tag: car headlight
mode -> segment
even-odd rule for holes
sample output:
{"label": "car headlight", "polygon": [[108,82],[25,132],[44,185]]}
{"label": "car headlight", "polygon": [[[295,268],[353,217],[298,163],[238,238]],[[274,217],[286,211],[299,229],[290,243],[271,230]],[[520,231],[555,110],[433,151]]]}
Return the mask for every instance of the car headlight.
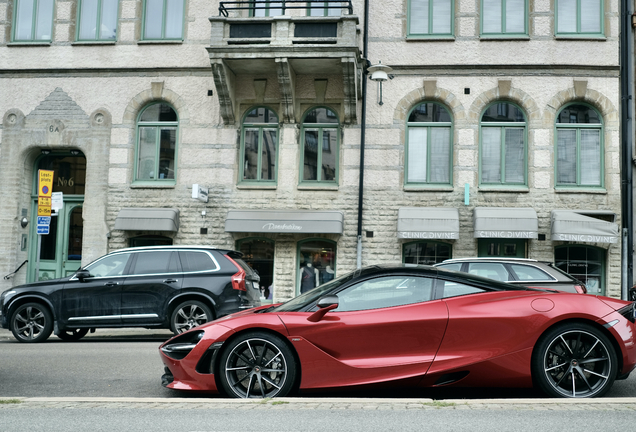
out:
{"label": "car headlight", "polygon": [[169,341],[160,348],[163,353],[168,357],[176,360],[180,360],[186,357],[196,346],[203,336],[204,331],[193,331],[175,337]]}

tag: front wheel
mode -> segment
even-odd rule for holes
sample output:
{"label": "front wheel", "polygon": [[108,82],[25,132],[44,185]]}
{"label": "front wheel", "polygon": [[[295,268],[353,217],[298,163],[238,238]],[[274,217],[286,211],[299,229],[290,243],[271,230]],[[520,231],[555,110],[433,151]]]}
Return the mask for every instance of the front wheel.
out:
{"label": "front wheel", "polygon": [[548,332],[540,339],[533,355],[532,368],[533,377],[538,385],[544,392],[553,397],[585,398],[603,396],[611,387],[617,374],[618,363],[615,351],[609,339],[599,330],[587,324],[581,323],[568,323],[556,327]]}
{"label": "front wheel", "polygon": [[198,326],[213,320],[213,314],[209,307],[200,301],[192,300],[188,300],[178,305],[174,310],[171,316],[171,329],[175,334],[179,334]]}
{"label": "front wheel", "polygon": [[70,330],[64,330],[60,332],[57,336],[64,341],[77,341],[83,337],[88,333],[89,329],[72,329]]}
{"label": "front wheel", "polygon": [[229,396],[239,398],[269,398],[277,396],[284,397],[291,391],[295,383],[297,367],[293,353],[284,341],[275,335],[259,332],[252,332],[244,335],[230,342],[223,350],[220,360],[219,378],[222,386]]}
{"label": "front wheel", "polygon": [[53,322],[51,313],[47,307],[39,303],[25,303],[17,308],[11,317],[10,322],[11,330],[14,336],[19,342],[34,343],[41,342],[47,339],[53,330]]}

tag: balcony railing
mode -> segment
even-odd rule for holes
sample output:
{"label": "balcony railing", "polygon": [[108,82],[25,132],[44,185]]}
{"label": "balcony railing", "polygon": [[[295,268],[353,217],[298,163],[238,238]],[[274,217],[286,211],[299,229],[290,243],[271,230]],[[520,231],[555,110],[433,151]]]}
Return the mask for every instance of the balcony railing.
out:
{"label": "balcony railing", "polygon": [[337,16],[341,15],[343,9],[347,11],[349,15],[353,15],[353,9],[351,1],[317,0],[294,0],[274,2],[263,0],[249,0],[245,1],[226,1],[220,2],[219,11],[219,16],[229,17],[230,11],[249,11],[250,16],[258,17],[284,15],[287,10],[306,10],[308,16]]}

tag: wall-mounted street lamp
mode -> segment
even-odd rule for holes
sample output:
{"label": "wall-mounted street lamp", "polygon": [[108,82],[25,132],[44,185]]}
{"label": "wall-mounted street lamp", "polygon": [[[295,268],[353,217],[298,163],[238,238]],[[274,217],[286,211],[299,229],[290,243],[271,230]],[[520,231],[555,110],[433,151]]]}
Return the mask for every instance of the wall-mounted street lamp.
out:
{"label": "wall-mounted street lamp", "polygon": [[379,105],[383,105],[382,96],[382,83],[393,77],[387,74],[393,70],[391,67],[381,64],[381,62],[377,62],[379,64],[368,67],[368,72],[371,74],[370,79],[379,83],[379,94],[380,96],[379,101]]}

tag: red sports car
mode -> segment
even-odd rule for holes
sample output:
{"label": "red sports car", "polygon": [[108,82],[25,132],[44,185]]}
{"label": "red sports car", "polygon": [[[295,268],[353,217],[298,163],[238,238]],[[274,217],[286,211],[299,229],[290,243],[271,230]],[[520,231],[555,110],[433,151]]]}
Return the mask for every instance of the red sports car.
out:
{"label": "red sports car", "polygon": [[328,389],[380,384],[404,387],[538,387],[553,397],[591,397],[604,395],[616,379],[626,378],[636,364],[636,303],[604,297],[552,291],[512,285],[462,273],[425,266],[371,266],[347,274],[282,304],[251,309],[202,325],[169,340],[159,348],[165,367],[163,385],[172,389],[223,393],[231,397],[252,398],[283,396],[299,390]]}

